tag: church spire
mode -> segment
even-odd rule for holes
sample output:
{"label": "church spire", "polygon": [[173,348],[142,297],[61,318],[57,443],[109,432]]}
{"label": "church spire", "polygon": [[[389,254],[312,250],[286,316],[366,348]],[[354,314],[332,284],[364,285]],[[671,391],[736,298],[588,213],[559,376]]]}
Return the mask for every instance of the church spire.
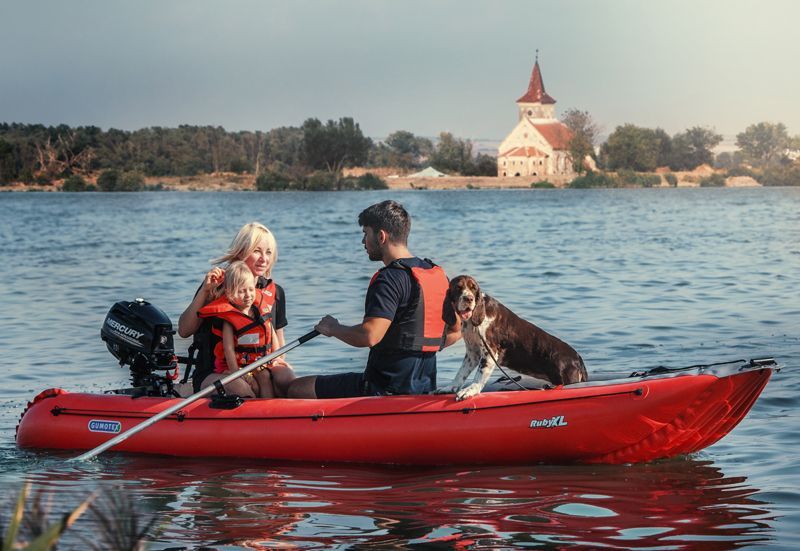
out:
{"label": "church spire", "polygon": [[517,103],[530,103],[555,104],[556,100],[546,93],[538,61],[538,50],[537,48],[535,63],[531,76],[527,92],[517,100]]}

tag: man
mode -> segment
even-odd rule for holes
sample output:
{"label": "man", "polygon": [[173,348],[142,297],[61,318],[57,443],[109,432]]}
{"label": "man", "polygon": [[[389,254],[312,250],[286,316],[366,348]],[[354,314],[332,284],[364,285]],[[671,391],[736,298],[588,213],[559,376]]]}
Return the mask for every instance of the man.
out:
{"label": "man", "polygon": [[358,222],[364,232],[362,241],[370,260],[383,262],[384,266],[373,276],[367,291],[364,320],[358,325],[346,326],[327,314],[315,327],[322,335],[334,337],[352,346],[371,348],[365,372],[302,377],[295,380],[289,389],[289,398],[328,398],[404,394],[424,394],[436,389],[436,351],[460,339],[460,329],[454,319],[448,325],[442,316],[449,281],[443,270],[429,261],[413,256],[406,246],[411,223],[409,215],[400,203],[388,200],[369,207],[359,214]]}

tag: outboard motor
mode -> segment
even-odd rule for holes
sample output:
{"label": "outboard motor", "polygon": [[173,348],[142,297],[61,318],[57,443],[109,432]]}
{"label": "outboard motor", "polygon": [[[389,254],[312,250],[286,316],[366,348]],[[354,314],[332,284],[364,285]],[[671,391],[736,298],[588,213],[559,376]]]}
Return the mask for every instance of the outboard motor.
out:
{"label": "outboard motor", "polygon": [[130,367],[133,386],[132,394],[164,397],[177,395],[173,387],[173,380],[166,373],[177,369],[177,359],[174,353],[173,336],[175,332],[167,315],[160,309],[141,298],[137,298],[132,302],[121,301],[114,304],[107,314],[101,329],[101,337],[106,343],[108,350],[119,360],[120,366],[128,365]]}

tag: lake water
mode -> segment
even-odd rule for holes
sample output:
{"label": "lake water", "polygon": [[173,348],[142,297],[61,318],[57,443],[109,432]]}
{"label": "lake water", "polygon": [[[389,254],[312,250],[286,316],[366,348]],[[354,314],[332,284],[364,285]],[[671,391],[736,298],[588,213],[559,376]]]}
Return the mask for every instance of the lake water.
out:
{"label": "lake water", "polygon": [[[98,488],[117,485],[133,495],[142,512],[158,515],[160,530],[150,549],[213,549],[410,547],[435,548],[601,547],[639,549],[726,549],[747,546],[794,549],[800,546],[800,263],[800,188],[680,189],[291,193],[0,194],[0,490],[10,498],[25,480],[54,493],[54,512],[62,512]],[[493,295],[519,314],[572,344],[584,357],[590,374],[628,372],[661,364],[672,366],[773,355],[785,368],[775,375],[746,419],[724,440],[697,454],[643,465],[401,468],[147,457],[107,453],[86,464],[64,463],[69,455],[19,451],[14,442],[15,425],[28,400],[44,388],[61,387],[71,391],[101,391],[126,385],[127,378],[99,338],[100,325],[113,302],[144,296],[176,321],[209,266],[208,259],[222,253],[241,224],[258,219],[273,229],[279,242],[279,259],[273,274],[287,291],[289,323],[287,341],[306,333],[325,312],[355,324],[362,315],[364,290],[376,266],[364,254],[356,216],[364,207],[389,197],[403,202],[412,215],[411,251],[439,262],[451,276],[469,272]],[[288,356],[299,375],[361,369],[367,353],[319,336]],[[80,539],[94,532],[93,518],[85,514],[65,536],[63,549],[81,548]],[[440,381],[450,380],[459,364],[464,345],[458,344],[440,354]],[[189,343],[178,338],[176,348],[182,354]]]}

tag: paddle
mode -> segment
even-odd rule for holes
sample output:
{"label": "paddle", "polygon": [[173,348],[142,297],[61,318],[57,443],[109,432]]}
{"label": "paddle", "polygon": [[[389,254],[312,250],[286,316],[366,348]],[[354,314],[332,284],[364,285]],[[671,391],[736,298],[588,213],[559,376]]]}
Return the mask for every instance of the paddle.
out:
{"label": "paddle", "polygon": [[[145,429],[151,425],[216,390],[216,386],[212,385],[205,388],[174,405],[156,414],[146,420],[89,451],[69,460],[73,461],[80,461],[89,459],[125,440],[129,437]],[[318,335],[319,331],[313,330],[273,352],[221,379],[219,383],[224,385],[246,374],[297,347]]]}

